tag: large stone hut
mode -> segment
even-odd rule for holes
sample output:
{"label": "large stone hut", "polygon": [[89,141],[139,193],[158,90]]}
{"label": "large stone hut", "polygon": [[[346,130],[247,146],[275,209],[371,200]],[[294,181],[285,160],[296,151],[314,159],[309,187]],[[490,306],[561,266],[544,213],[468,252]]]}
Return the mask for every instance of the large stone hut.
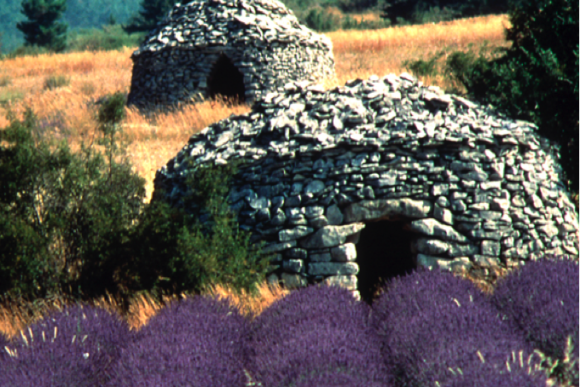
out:
{"label": "large stone hut", "polygon": [[423,266],[460,271],[478,270],[483,274],[491,268],[509,268],[548,254],[566,255],[578,260],[578,223],[576,210],[561,179],[561,170],[550,141],[539,136],[533,124],[506,118],[485,107],[457,96],[443,94],[437,87],[424,87],[408,74],[353,81],[329,91],[301,82],[287,85],[284,93],[272,93],[256,103],[249,114],[231,117],[212,125],[190,138],[189,142],[155,177],[156,196],[177,205],[186,189],[183,180],[185,168],[242,161],[230,194],[233,208],[238,211],[241,228],[254,232],[254,239],[266,241],[265,252],[274,253],[269,281],[283,281],[287,286],[297,287],[322,281],[344,285],[368,298],[375,283]]}
{"label": "large stone hut", "polygon": [[176,4],[163,21],[150,33],[145,42],[132,56],[134,64],[128,103],[141,107],[170,105],[180,102],[195,101],[219,94],[251,102],[291,81],[307,80],[321,82],[326,78],[334,77],[334,63],[331,40],[315,33],[299,23],[296,17],[277,0],[195,0],[184,5]]}

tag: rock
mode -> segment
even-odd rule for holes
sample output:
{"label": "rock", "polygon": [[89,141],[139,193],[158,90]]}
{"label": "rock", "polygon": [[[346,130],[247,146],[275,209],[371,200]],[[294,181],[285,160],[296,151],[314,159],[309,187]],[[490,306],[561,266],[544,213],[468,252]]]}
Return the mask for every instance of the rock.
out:
{"label": "rock", "polygon": [[374,200],[370,200],[354,203],[347,207],[345,211],[345,217],[344,221],[347,223],[364,221],[371,219],[375,220],[379,219],[383,219],[395,216],[404,216],[412,218],[422,218],[428,216],[432,208],[432,204],[425,200],[399,199],[378,199]]}
{"label": "rock", "polygon": [[350,290],[355,290],[357,287],[357,277],[354,275],[333,275],[335,276],[330,276],[325,279],[324,283],[331,286],[338,286],[343,287]]}
{"label": "rock", "polygon": [[308,266],[308,274],[316,276],[317,275],[353,275],[358,273],[359,269],[357,264],[352,262],[341,263],[333,262],[320,262],[318,263],[310,263]]}
{"label": "rock", "polygon": [[320,229],[310,236],[300,242],[300,246],[304,248],[313,248],[334,247],[343,244],[348,236],[356,233],[366,226],[362,223],[355,223],[342,226],[327,226]]}
{"label": "rock", "polygon": [[333,260],[337,262],[344,262],[353,261],[356,259],[357,255],[355,244],[351,243],[346,243],[346,244],[332,248],[331,253]]}
{"label": "rock", "polygon": [[430,218],[428,219],[423,219],[412,221],[409,228],[410,230],[421,233],[426,235],[438,237],[446,240],[460,242],[468,242],[468,239],[464,236],[460,234],[451,227],[440,223],[435,219]]}

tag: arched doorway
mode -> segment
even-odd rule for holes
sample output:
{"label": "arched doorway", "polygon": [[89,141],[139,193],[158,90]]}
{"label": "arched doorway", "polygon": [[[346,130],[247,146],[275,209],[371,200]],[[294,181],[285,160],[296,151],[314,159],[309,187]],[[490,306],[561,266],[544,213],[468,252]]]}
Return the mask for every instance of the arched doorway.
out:
{"label": "arched doorway", "polygon": [[207,81],[208,89],[208,94],[210,98],[215,98],[219,95],[242,103],[245,99],[245,86],[243,80],[243,75],[234,65],[226,55],[222,54],[214,64]]}
{"label": "arched doorway", "polygon": [[369,222],[361,232],[359,240],[356,245],[357,253],[357,262],[359,266],[358,281],[358,289],[363,300],[370,304],[379,289],[381,289],[386,281],[394,277],[407,274],[416,268],[411,251],[411,245],[413,234],[403,229],[405,222],[401,221],[396,221],[382,220],[384,221]]}

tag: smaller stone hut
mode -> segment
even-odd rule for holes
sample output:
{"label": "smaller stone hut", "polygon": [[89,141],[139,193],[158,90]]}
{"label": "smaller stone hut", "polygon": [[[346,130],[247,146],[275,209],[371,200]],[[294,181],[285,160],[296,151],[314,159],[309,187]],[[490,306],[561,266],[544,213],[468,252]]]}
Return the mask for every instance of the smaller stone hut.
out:
{"label": "smaller stone hut", "polygon": [[290,81],[306,80],[320,82],[335,75],[331,41],[326,37],[315,33],[299,23],[296,17],[277,0],[195,0],[184,5],[176,4],[167,16],[147,38],[145,42],[132,56],[134,64],[128,103],[141,107],[167,105],[221,95],[251,102],[271,91],[280,90]]}

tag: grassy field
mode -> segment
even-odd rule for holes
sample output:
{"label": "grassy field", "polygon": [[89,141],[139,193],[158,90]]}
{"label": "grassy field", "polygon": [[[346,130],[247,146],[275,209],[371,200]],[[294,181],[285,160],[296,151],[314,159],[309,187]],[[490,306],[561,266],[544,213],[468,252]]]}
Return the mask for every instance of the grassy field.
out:
{"label": "grassy field", "polygon": [[[82,142],[89,142],[96,132],[96,101],[107,94],[129,91],[132,67],[130,56],[134,48],[127,48],[121,51],[103,52],[86,52],[44,55],[2,60],[0,67],[0,128],[9,124],[8,112],[20,118],[28,106],[37,114],[44,137],[67,140],[74,149]],[[429,59],[437,52],[449,53],[454,50],[477,49],[486,45],[493,48],[507,45],[504,36],[504,27],[508,25],[508,18],[504,15],[466,19],[430,25],[396,27],[370,31],[338,31],[327,34],[333,43],[336,66],[336,79],[326,82],[325,87],[330,88],[355,78],[366,78],[374,74],[381,76],[391,73],[399,74],[406,71],[403,64],[407,60]],[[154,173],[182,148],[190,136],[210,124],[233,114],[240,114],[249,111],[248,105],[235,106],[213,101],[187,106],[176,112],[145,115],[128,108],[123,128],[129,156],[139,174],[146,179],[148,199],[152,193]],[[0,308],[0,331],[12,336],[29,323],[39,318],[50,309],[62,307],[68,301],[58,297],[53,300],[40,301],[34,305],[22,304],[15,301]],[[259,297],[239,296],[236,300],[246,312],[255,314],[284,294],[283,290],[262,285]],[[161,306],[147,295],[139,295],[133,302],[129,313],[125,316],[133,328],[141,326]],[[445,89],[458,86],[442,76],[419,78],[426,84],[439,86]],[[115,299],[103,299],[94,301],[98,305],[118,310]],[[227,288],[219,287],[211,292],[224,296],[233,294]]]}

